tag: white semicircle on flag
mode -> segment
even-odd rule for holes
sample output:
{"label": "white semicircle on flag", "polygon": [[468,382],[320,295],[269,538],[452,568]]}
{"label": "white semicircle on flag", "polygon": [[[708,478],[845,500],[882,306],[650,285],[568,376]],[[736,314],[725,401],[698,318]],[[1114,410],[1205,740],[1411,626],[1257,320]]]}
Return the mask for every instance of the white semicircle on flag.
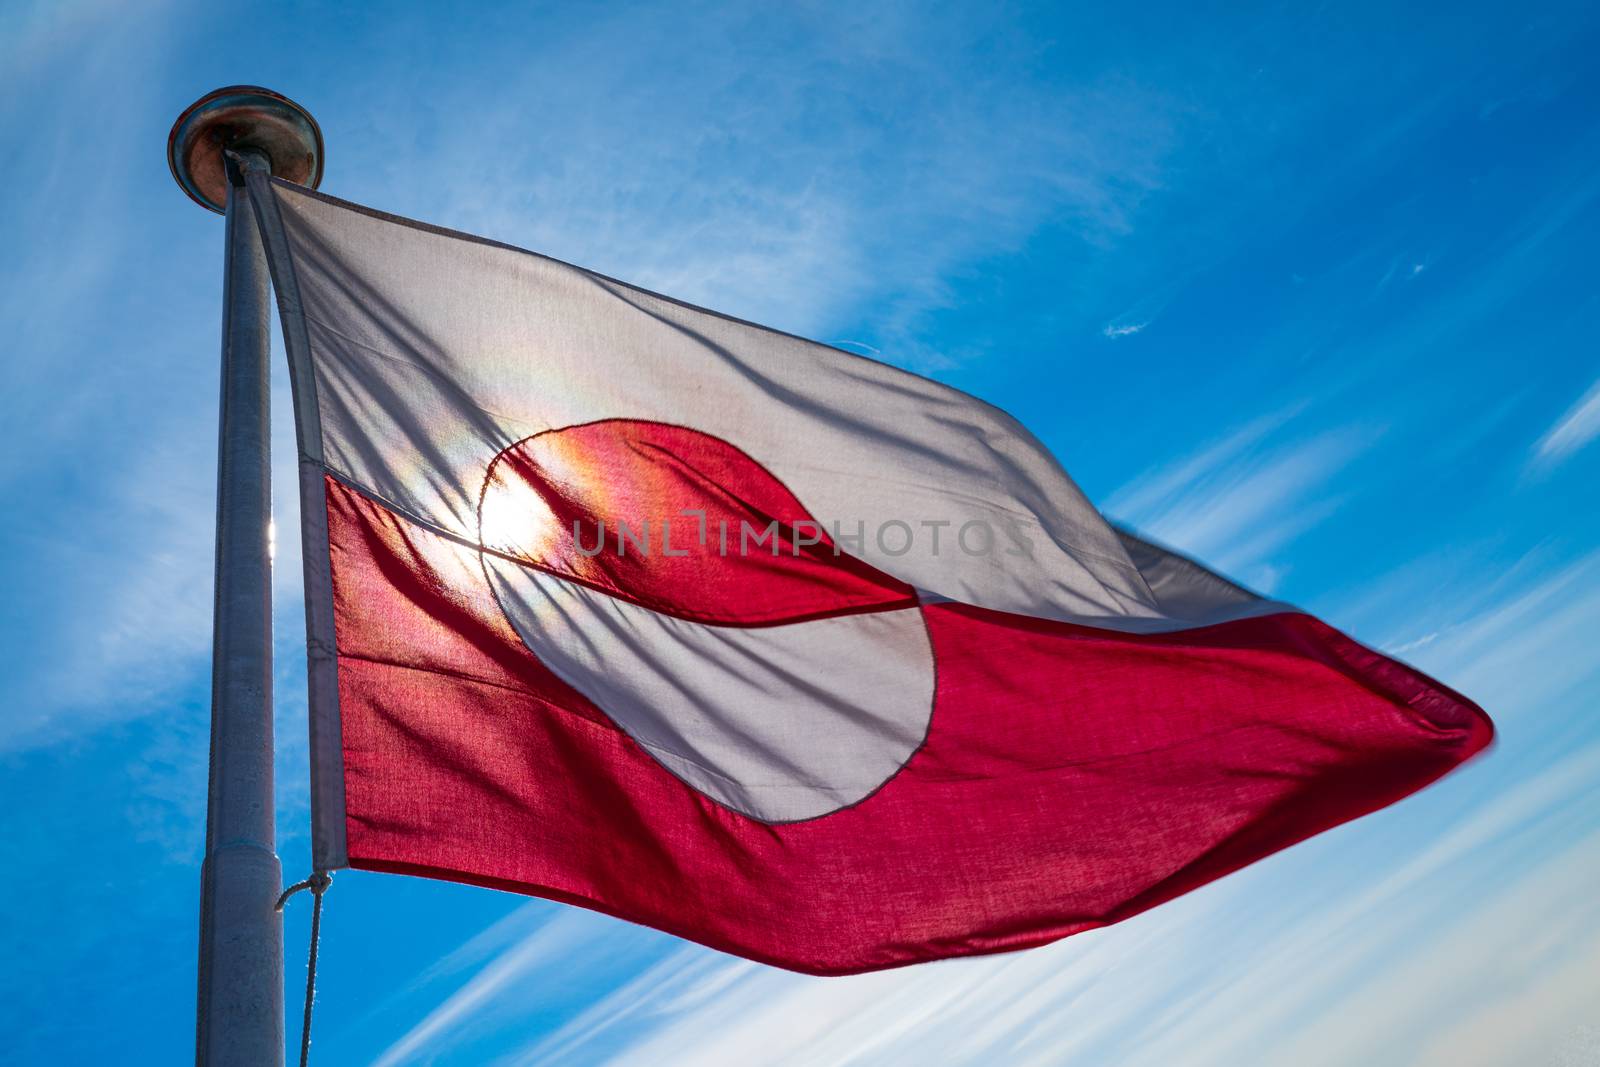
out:
{"label": "white semicircle on flag", "polygon": [[860,802],[893,777],[923,743],[930,722],[935,686],[934,656],[920,606],[756,627],[717,625],[674,617],[485,552],[484,567],[508,620],[529,648],[549,669],[598,707],[674,775],[723,806],[766,823],[814,819]]}

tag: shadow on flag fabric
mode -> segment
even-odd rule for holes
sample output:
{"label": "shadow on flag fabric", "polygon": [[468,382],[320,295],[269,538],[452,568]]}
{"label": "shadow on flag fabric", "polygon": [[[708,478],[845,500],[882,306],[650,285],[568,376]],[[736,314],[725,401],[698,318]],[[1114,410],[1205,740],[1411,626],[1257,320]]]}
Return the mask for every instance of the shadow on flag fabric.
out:
{"label": "shadow on flag fabric", "polygon": [[539,255],[394,217],[252,175],[290,353],[299,440],[307,603],[316,864],[454,879],[579,904],[753,959],[804,972],[838,974],[1031,946],[1120,920],[1421,788],[1488,745],[1493,727],[1470,701],[1287,605],[1264,600],[1180,556],[1109,525],[1037,440],[1004,413],[962,393],[890,366],[674,301]]}

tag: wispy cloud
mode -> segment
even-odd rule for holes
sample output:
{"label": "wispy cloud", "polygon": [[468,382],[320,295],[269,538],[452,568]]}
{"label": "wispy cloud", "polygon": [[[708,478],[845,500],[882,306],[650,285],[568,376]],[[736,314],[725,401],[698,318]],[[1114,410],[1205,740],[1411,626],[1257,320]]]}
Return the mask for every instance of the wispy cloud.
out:
{"label": "wispy cloud", "polygon": [[1370,428],[1350,427],[1298,435],[1288,433],[1294,410],[1254,420],[1224,438],[1192,454],[1144,473],[1111,495],[1105,505],[1106,513],[1268,593],[1283,575],[1283,566],[1274,557],[1297,537],[1330,515],[1341,500],[1333,484],[1338,472],[1376,441],[1379,432]]}
{"label": "wispy cloud", "polygon": [[1141,332],[1148,326],[1148,322],[1136,322],[1138,323],[1118,324],[1113,323],[1105,325],[1102,331],[1102,336],[1113,340],[1137,334]]}
{"label": "wispy cloud", "polygon": [[1600,632],[1600,552],[1594,552],[1484,606],[1474,617],[1453,627],[1414,653],[1415,662],[1473,695],[1501,715],[1550,713],[1555,701],[1597,670],[1594,635]]}
{"label": "wispy cloud", "polygon": [[1600,381],[1596,381],[1581,398],[1556,421],[1534,446],[1533,461],[1537,466],[1550,467],[1565,460],[1600,436]]}
{"label": "wispy cloud", "polygon": [[[576,952],[591,951],[592,918],[578,912],[562,912],[530,934],[501,949],[466,982],[398,1039],[375,1062],[374,1067],[391,1067],[408,1062],[424,1048],[434,1053],[458,1040],[457,1026],[529,974],[562,962]],[[452,971],[502,941],[507,922],[521,924],[525,917],[518,914],[492,928],[443,959],[425,978]]]}
{"label": "wispy cloud", "polygon": [[[1497,892],[1479,882],[1471,896],[1486,899],[1454,908],[1438,937],[1379,973],[1279,1046],[1282,1062],[1400,1062],[1437,1067],[1493,1067],[1510,1062],[1555,1063],[1564,1051],[1582,1051],[1575,1046],[1591,1016],[1593,990],[1600,981],[1600,914],[1591,888],[1600,877],[1600,833],[1583,834],[1581,825],[1568,825],[1572,837],[1556,855],[1514,869],[1510,884]],[[1570,803],[1595,803],[1594,770],[1589,768],[1587,788],[1560,798]],[[1484,848],[1522,844],[1513,836],[1483,840]],[[1546,808],[1540,816],[1545,823],[1564,821],[1558,808]],[[1527,917],[1540,917],[1531,929]]]}

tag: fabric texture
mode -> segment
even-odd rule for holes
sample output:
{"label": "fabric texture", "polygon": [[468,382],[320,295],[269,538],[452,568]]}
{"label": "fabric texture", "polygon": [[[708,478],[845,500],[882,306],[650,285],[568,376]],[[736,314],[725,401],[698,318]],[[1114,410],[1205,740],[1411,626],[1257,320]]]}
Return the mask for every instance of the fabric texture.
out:
{"label": "fabric texture", "polygon": [[573,902],[779,966],[828,975],[1035,945],[1131,915],[1422,787],[1489,744],[1490,721],[1465,698],[1284,604],[1272,603],[1103,519],[1040,444],[1002,413],[954,390],[869,360],[683,305],[542,257],[383,215],[284,184],[261,183],[272,203],[261,214],[296,376],[305,506],[309,600],[316,567],[328,604],[308,617],[312,649],[328,649],[333,692],[312,690],[318,863],[445,877]]}

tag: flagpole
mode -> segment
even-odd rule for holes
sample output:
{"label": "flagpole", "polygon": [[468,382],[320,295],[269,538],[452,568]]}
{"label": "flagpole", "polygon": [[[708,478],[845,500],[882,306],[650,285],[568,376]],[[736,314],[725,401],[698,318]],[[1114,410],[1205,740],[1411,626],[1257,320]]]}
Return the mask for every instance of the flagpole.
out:
{"label": "flagpole", "polygon": [[281,866],[275,851],[272,697],[270,410],[270,286],[263,246],[243,181],[244,170],[261,169],[314,187],[321,175],[322,143],[315,121],[295,103],[267,90],[239,85],[208,94],[181,114],[169,139],[169,163],[179,184],[197,203],[226,216],[218,474],[211,743],[206,839],[201,881],[196,1057],[199,1067],[277,1067],[285,1061],[282,921],[274,906],[281,888]]}

